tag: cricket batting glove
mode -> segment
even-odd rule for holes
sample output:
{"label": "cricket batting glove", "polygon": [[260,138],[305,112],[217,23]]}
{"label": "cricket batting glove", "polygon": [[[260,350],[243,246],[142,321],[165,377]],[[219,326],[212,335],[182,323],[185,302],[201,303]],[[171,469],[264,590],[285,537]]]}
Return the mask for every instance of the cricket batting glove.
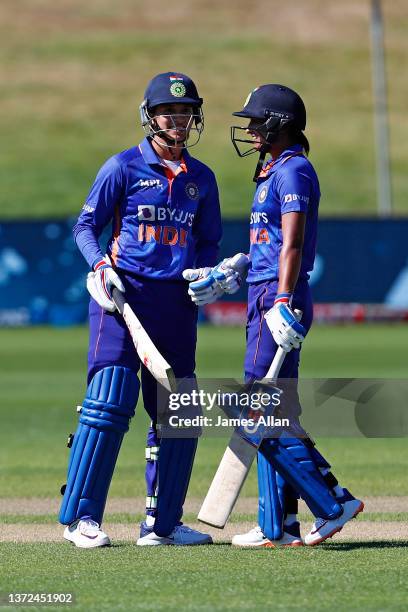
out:
{"label": "cricket batting glove", "polygon": [[94,267],[94,271],[88,273],[87,280],[87,289],[95,301],[105,310],[111,312],[115,312],[116,308],[111,295],[112,288],[115,287],[121,292],[125,292],[125,288],[121,280],[110,264],[108,257],[99,261]]}
{"label": "cricket batting glove", "polygon": [[232,257],[225,259],[212,270],[212,275],[226,294],[233,294],[237,292],[244,281],[245,281],[250,263],[249,257],[241,252]]}
{"label": "cricket batting glove", "polygon": [[200,306],[212,303],[225,293],[230,294],[236,293],[245,279],[249,265],[249,256],[239,253],[232,257],[225,259],[213,268],[188,269],[183,272],[183,277],[190,281],[189,294],[193,302]]}
{"label": "cricket batting glove", "polygon": [[290,293],[282,293],[277,295],[273,306],[265,315],[265,319],[275,341],[284,351],[288,352],[294,349],[298,349],[306,336],[306,330],[303,325],[299,322],[297,314],[292,309],[290,304],[292,296]]}
{"label": "cricket batting glove", "polygon": [[216,280],[211,273],[214,268],[208,267],[192,269],[185,269],[182,274],[185,280],[189,281],[189,285],[188,294],[190,295],[191,299],[197,306],[201,306],[215,302],[224,292],[218,284]]}

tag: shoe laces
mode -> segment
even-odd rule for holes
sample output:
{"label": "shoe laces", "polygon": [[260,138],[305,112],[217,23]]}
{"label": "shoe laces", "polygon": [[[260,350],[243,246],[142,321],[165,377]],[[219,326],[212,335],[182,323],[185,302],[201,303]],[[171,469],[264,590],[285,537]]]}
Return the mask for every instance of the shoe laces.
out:
{"label": "shoe laces", "polygon": [[175,529],[174,527],[174,532],[178,531],[183,533],[194,532],[194,530],[186,525],[182,524],[178,525],[176,525]]}
{"label": "shoe laces", "polygon": [[79,529],[82,534],[86,535],[93,534],[98,531],[99,531],[100,528],[98,523],[92,519],[82,519],[79,524]]}

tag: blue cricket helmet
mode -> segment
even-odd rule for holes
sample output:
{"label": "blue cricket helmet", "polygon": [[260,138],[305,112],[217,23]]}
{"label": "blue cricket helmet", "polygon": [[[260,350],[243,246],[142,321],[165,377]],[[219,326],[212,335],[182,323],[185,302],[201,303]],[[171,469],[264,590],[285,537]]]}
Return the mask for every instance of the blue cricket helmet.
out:
{"label": "blue cricket helmet", "polygon": [[182,103],[189,104],[194,106],[201,107],[204,100],[199,97],[196,86],[190,77],[184,74],[177,72],[167,72],[159,74],[152,78],[147,87],[144,96],[144,103],[148,110],[160,104]]}
{"label": "blue cricket helmet", "polygon": [[[152,78],[147,87],[144,95],[144,99],[139,108],[142,126],[147,136],[153,139],[160,138],[162,146],[176,146],[177,142],[172,138],[168,138],[169,130],[159,128],[155,119],[154,112],[154,108],[163,104],[185,104],[192,107],[192,113],[187,113],[190,119],[184,144],[185,147],[191,147],[198,143],[202,132],[204,128],[204,118],[202,110],[203,99],[199,97],[197,89],[191,78],[179,72],[167,72],[159,74]],[[196,137],[194,142],[188,141],[190,132],[195,133]],[[174,118],[175,115],[169,114],[173,119],[173,128],[175,127]],[[167,145],[162,141],[167,141]]]}
{"label": "blue cricket helmet", "polygon": [[266,84],[252,90],[248,96],[242,110],[231,114],[250,119],[254,118],[266,120],[271,119],[277,129],[288,123],[294,123],[302,132],[306,126],[306,110],[302,99],[295,91],[285,86],[278,84]]}

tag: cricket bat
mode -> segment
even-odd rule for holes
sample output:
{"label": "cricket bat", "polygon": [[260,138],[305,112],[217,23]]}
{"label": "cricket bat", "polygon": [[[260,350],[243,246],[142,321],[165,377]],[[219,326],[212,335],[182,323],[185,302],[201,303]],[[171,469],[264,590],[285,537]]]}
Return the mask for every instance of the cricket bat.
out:
{"label": "cricket bat", "polygon": [[138,355],[141,361],[150,372],[156,380],[160,383],[170,392],[177,391],[177,386],[176,379],[173,370],[169,364],[160,353],[152,341],[136,315],[126,300],[125,295],[116,288],[112,289],[112,297],[117,309],[123,317],[128,328]]}
{"label": "cricket bat", "polygon": [[[245,440],[235,431],[224,454],[198,515],[199,521],[220,529],[224,527],[231,513],[257,453],[258,447]],[[280,346],[265,377],[261,382],[274,382],[277,378],[286,354]]]}

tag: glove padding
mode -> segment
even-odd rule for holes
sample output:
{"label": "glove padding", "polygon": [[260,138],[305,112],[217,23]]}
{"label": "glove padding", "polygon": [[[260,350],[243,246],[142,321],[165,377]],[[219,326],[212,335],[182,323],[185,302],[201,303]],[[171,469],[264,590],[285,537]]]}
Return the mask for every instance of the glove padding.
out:
{"label": "glove padding", "polygon": [[215,302],[224,292],[212,275],[213,268],[209,267],[193,269],[185,269],[182,274],[185,280],[189,281],[189,285],[188,294],[190,295],[191,299],[197,306],[201,306]]}
{"label": "glove padding", "polygon": [[303,325],[299,322],[295,313],[289,305],[278,301],[265,315],[265,319],[275,341],[278,345],[282,347],[284,351],[288,352],[294,349],[298,349],[306,336],[306,330]]}
{"label": "glove padding", "polygon": [[223,291],[228,294],[233,294],[237,292],[246,277],[249,265],[249,257],[241,252],[232,257],[225,259],[213,269],[212,274]]}
{"label": "glove padding", "polygon": [[239,253],[232,257],[225,259],[213,268],[187,269],[183,271],[183,277],[191,283],[188,292],[192,300],[197,306],[201,306],[215,302],[223,293],[233,294],[240,288],[241,284],[245,279],[249,265],[249,256]]}
{"label": "glove padding", "polygon": [[88,291],[96,302],[105,310],[111,312],[115,312],[116,308],[111,295],[112,288],[115,287],[121,292],[125,292],[125,288],[117,273],[113,269],[108,258],[105,258],[104,263],[97,264],[97,270],[88,273],[86,282]]}

